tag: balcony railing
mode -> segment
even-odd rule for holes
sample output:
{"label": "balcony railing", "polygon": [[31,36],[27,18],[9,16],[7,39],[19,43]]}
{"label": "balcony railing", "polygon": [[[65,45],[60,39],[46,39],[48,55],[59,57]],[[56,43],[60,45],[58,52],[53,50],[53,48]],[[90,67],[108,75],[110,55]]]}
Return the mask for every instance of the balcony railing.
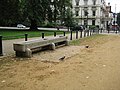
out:
{"label": "balcony railing", "polygon": [[[88,15],[88,19],[94,19],[99,18],[101,17],[93,16],[89,16]],[[79,18],[86,19],[87,17],[87,16],[74,16],[74,18]]]}

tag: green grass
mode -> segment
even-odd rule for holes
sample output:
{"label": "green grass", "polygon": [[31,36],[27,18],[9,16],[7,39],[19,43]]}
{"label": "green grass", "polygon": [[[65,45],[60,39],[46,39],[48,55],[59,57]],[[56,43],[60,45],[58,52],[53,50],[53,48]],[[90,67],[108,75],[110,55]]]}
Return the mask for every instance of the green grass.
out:
{"label": "green grass", "polygon": [[[13,39],[24,38],[26,33],[27,34],[28,34],[29,39],[31,37],[41,37],[42,33],[46,34],[45,35],[45,36],[54,35],[54,33],[55,31],[51,30],[43,30],[45,31],[39,30],[24,30],[22,29],[18,30],[14,30],[6,29],[8,30],[0,29],[0,35],[4,36],[3,37],[3,40]],[[63,31],[57,31],[56,32],[57,36],[59,34],[63,34]]]}
{"label": "green grass", "polygon": [[99,38],[103,38],[108,35],[96,34],[95,34],[89,37],[82,38],[77,40],[74,40],[70,42],[70,45],[80,45],[87,44],[87,42],[90,43],[88,42],[93,42],[99,39]]}

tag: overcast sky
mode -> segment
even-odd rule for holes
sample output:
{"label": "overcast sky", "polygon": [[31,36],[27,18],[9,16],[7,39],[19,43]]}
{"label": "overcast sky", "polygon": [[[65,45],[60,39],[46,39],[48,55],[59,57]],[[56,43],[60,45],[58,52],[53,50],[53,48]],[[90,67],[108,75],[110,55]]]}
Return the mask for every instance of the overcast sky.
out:
{"label": "overcast sky", "polygon": [[109,4],[113,7],[111,8],[113,13],[114,11],[115,13],[115,3],[116,5],[116,11],[117,13],[120,12],[120,0],[106,0],[106,4],[108,4],[109,1],[111,3]]}

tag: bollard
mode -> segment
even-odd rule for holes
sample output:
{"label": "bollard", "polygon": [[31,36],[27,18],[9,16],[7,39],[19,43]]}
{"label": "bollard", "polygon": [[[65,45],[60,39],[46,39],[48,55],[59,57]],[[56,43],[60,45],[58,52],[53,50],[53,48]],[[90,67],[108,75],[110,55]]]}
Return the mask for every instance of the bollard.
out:
{"label": "bollard", "polygon": [[117,35],[117,31],[116,29],[116,33]]}
{"label": "bollard", "polygon": [[92,34],[91,33],[91,29],[90,32],[90,37]]}
{"label": "bollard", "polygon": [[25,41],[29,40],[28,39],[28,34],[25,34]]}
{"label": "bollard", "polygon": [[99,33],[102,33],[102,29],[101,27],[101,32]]}
{"label": "bollard", "polygon": [[71,41],[72,39],[72,32],[71,30],[70,39]]}
{"label": "bollard", "polygon": [[44,33],[42,33],[42,38],[44,38]]}
{"label": "bollard", "polygon": [[87,36],[89,36],[89,30],[87,30]]}
{"label": "bollard", "polygon": [[65,37],[65,31],[63,32],[64,34]]}
{"label": "bollard", "polygon": [[98,35],[99,33],[99,28],[98,30]]}
{"label": "bollard", "polygon": [[78,39],[78,31],[76,31],[76,39]]}
{"label": "bollard", "polygon": [[91,35],[95,34],[94,33],[92,29],[91,31]]}
{"label": "bollard", "polygon": [[80,38],[82,38],[82,29],[80,32]]}
{"label": "bollard", "polygon": [[86,29],[84,32],[84,37],[86,37]]}
{"label": "bollard", "polygon": [[2,36],[0,36],[0,56],[3,56],[3,52],[2,43]]}
{"label": "bollard", "polygon": [[56,32],[54,32],[54,37],[56,37]]}
{"label": "bollard", "polygon": [[109,34],[109,29],[108,32]]}

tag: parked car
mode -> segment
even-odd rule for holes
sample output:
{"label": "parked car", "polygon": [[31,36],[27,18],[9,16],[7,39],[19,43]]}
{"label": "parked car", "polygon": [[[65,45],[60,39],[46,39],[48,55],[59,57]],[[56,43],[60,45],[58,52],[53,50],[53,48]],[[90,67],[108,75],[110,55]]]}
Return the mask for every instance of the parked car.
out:
{"label": "parked car", "polygon": [[19,24],[18,23],[17,28],[25,28],[27,27],[21,24]]}
{"label": "parked car", "polygon": [[71,27],[70,30],[75,31],[83,31],[84,30],[84,26],[80,25],[76,25],[78,26]]}

